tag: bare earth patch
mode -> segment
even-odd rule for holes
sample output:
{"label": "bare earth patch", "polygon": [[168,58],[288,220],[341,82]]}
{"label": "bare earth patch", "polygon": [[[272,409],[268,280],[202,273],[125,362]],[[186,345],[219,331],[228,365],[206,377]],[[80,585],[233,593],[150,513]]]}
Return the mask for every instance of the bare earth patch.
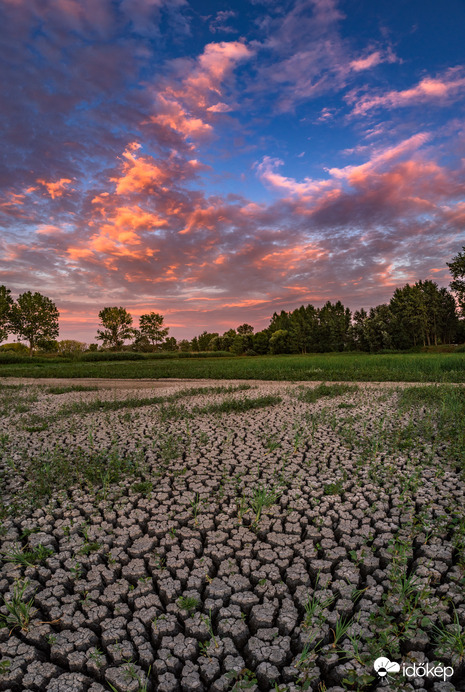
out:
{"label": "bare earth patch", "polygon": [[[2,517],[0,535],[0,690],[60,692],[234,690],[433,690],[440,692],[464,691],[465,665],[465,486],[462,469],[435,428],[436,415],[424,404],[409,412],[402,406],[401,393],[409,383],[296,383],[247,381],[46,379],[29,381],[9,378],[1,382],[0,471]],[[402,665],[439,664],[452,672],[444,678],[403,676]],[[401,672],[381,678],[373,669],[375,659],[383,655],[400,664]]]}

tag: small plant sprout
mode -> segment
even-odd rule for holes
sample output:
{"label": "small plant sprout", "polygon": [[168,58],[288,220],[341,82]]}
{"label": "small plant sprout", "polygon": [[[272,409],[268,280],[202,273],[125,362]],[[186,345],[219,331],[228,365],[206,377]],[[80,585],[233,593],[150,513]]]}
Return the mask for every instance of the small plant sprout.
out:
{"label": "small plant sprout", "polygon": [[22,565],[26,567],[34,567],[44,562],[49,556],[53,554],[53,549],[45,547],[41,543],[34,549],[30,550],[26,550],[18,546],[16,546],[8,551],[6,551],[1,554],[1,558],[3,561]]}
{"label": "small plant sprout", "polygon": [[165,566],[166,560],[166,559],[163,555],[159,555],[155,550],[153,554],[156,569],[163,570]]}
{"label": "small plant sprout", "polygon": [[[217,649],[219,645],[217,640],[214,634],[212,625],[211,608],[209,611],[209,615],[207,616],[203,615],[202,614],[201,619],[203,623],[206,627],[209,635],[210,637],[210,642],[214,641],[213,642],[215,646]],[[209,643],[208,642],[207,645],[207,649],[209,645]]]}
{"label": "small plant sprout", "polygon": [[189,615],[197,609],[200,603],[195,597],[185,597],[183,596],[178,599],[177,603],[179,607],[183,610],[187,611]]}
{"label": "small plant sprout", "polygon": [[7,674],[10,669],[11,663],[9,659],[2,659],[0,662],[0,676],[5,675]]}
{"label": "small plant sprout", "polygon": [[353,623],[353,618],[339,618],[333,628],[331,628],[334,638],[332,645],[333,650],[340,641],[344,636],[345,637],[349,628]]}
{"label": "small plant sprout", "polygon": [[240,499],[236,499],[237,514],[239,523],[242,523],[243,518],[245,514],[250,510],[247,506],[246,500],[244,496],[241,496]]}
{"label": "small plant sprout", "polygon": [[197,516],[199,511],[200,503],[200,496],[198,492],[197,492],[194,497],[190,502],[191,507],[193,516],[194,518],[194,523],[197,524]]}
{"label": "small plant sprout", "polygon": [[5,596],[3,598],[4,605],[7,611],[6,614],[0,612],[0,628],[6,628],[10,630],[10,635],[13,630],[18,628],[22,631],[27,632],[29,628],[30,621],[38,609],[33,609],[34,595],[26,602],[24,600],[25,593],[29,585],[29,581],[27,580],[17,580],[14,585],[13,594],[11,600],[7,600]]}
{"label": "small plant sprout", "polygon": [[251,689],[255,687],[257,682],[257,679],[254,673],[250,669],[244,668],[240,670],[232,670],[226,673],[226,677],[233,681],[234,681],[234,685],[231,689],[231,692],[239,692],[240,690],[244,690]]}
{"label": "small plant sprout", "polygon": [[260,488],[256,489],[250,502],[250,506],[255,515],[255,523],[259,522],[263,509],[271,506],[275,504],[280,495],[279,491],[275,488],[268,488],[265,486],[261,486]]}
{"label": "small plant sprout", "polygon": [[138,680],[137,670],[134,664],[131,659],[126,659],[125,663],[126,663],[124,670],[124,674],[127,678],[129,680]]}
{"label": "small plant sprout", "polygon": [[101,668],[103,666],[104,662],[104,652],[97,648],[95,648],[89,656],[89,657],[95,664],[97,668]]}
{"label": "small plant sprout", "polygon": [[450,655],[455,664],[461,664],[465,658],[465,629],[461,626],[458,613],[454,606],[453,623],[449,625],[433,626],[433,633],[438,646],[439,652],[446,655]]}
{"label": "small plant sprout", "polygon": [[73,579],[77,580],[81,577],[83,573],[81,568],[81,564],[76,560],[75,559],[75,564],[69,570]]}

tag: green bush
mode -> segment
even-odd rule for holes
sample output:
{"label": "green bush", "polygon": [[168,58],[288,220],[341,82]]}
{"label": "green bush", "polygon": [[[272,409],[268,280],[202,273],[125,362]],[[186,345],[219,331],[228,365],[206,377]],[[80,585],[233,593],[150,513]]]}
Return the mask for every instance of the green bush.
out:
{"label": "green bush", "polygon": [[86,362],[116,361],[125,361],[144,360],[144,355],[140,353],[128,351],[129,352],[117,352],[103,351],[97,352],[87,351],[81,355],[80,360]]}
{"label": "green bush", "polygon": [[231,352],[225,351],[209,351],[205,352],[179,352],[177,355],[178,358],[221,358],[226,357],[230,358],[235,356]]}
{"label": "green bush", "polygon": [[0,352],[9,352],[21,355],[23,354],[28,355],[29,351],[28,347],[24,344],[19,342],[15,342],[11,343],[7,343],[0,346]]}
{"label": "green bush", "polygon": [[192,352],[192,351],[187,352],[181,351],[174,352],[172,351],[163,351],[143,355],[146,360],[175,359],[196,359],[209,358],[234,357],[232,353],[225,351]]}
{"label": "green bush", "polygon": [[16,354],[14,352],[5,352],[0,352],[0,364],[10,364],[23,363],[29,360],[28,356],[24,356]]}

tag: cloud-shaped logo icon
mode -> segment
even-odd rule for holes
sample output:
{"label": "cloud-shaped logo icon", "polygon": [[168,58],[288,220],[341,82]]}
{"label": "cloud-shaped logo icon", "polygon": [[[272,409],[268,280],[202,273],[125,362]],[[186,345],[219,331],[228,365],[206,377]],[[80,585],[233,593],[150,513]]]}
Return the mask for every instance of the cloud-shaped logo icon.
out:
{"label": "cloud-shaped logo icon", "polygon": [[400,665],[396,662],[391,662],[388,658],[384,657],[380,657],[374,661],[374,668],[380,677],[384,677],[389,674],[396,673],[400,672]]}

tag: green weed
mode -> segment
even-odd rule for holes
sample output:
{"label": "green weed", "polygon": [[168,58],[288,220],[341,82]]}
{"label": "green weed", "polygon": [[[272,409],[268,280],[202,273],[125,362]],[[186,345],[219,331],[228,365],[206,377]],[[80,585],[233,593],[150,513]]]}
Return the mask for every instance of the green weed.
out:
{"label": "green weed", "polygon": [[13,594],[10,600],[3,596],[3,603],[8,613],[0,613],[0,628],[6,628],[11,632],[18,628],[22,631],[28,632],[30,622],[37,610],[33,608],[34,595],[26,602],[24,600],[24,595],[29,585],[29,580],[17,580],[14,585],[13,590]]}
{"label": "green weed", "polygon": [[324,397],[331,398],[337,397],[349,393],[354,393],[358,391],[359,387],[355,385],[336,384],[330,385],[322,384],[313,388],[301,387],[298,396],[298,400],[305,403],[314,403],[319,399]]}
{"label": "green weed", "polygon": [[279,498],[281,494],[278,488],[272,487],[261,486],[253,491],[253,495],[249,503],[251,509],[255,515],[255,523],[259,522],[263,509],[267,508],[275,504]]}
{"label": "green weed", "polygon": [[453,623],[449,625],[433,626],[433,634],[437,644],[439,653],[451,657],[455,665],[461,664],[465,657],[465,630],[460,623],[458,612],[454,607]]}
{"label": "green weed", "polygon": [[180,597],[177,601],[178,606],[183,610],[187,611],[189,615],[193,612],[199,607],[200,603],[195,597]]}
{"label": "green weed", "polygon": [[44,562],[47,558],[53,554],[53,549],[45,547],[41,543],[35,549],[29,550],[16,546],[8,550],[1,553],[0,554],[3,561],[21,565],[28,567],[34,567]]}

